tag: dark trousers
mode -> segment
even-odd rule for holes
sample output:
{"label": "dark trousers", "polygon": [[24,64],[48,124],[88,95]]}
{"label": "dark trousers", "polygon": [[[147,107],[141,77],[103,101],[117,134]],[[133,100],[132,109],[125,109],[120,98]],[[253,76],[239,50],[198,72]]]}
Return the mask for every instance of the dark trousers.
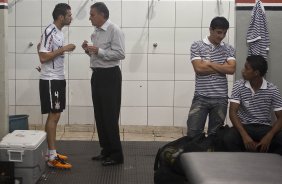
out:
{"label": "dark trousers", "polygon": [[117,65],[117,67],[105,68],[94,68],[91,79],[92,98],[93,102],[96,125],[99,139],[100,147],[102,148],[101,153],[102,155],[111,157],[113,159],[119,161],[123,160],[123,154],[122,149],[119,132],[119,118],[121,102],[121,90],[122,78],[120,69]]}
{"label": "dark trousers", "polygon": [[[224,136],[224,144],[228,151],[237,152],[239,152],[246,151],[242,138],[240,134],[236,128],[232,127],[231,127]],[[252,124],[248,125],[243,125],[245,129],[249,135],[254,141],[259,142],[266,134],[268,132],[271,130],[271,126],[266,125]],[[282,155],[282,131],[279,131],[273,138],[270,146],[268,152],[271,153],[277,153],[281,155]]]}

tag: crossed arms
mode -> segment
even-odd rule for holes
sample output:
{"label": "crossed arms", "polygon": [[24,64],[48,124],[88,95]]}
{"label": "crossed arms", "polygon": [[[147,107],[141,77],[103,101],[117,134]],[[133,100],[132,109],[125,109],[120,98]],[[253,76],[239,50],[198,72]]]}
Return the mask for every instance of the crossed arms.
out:
{"label": "crossed arms", "polygon": [[235,60],[230,60],[226,61],[222,64],[217,63],[205,60],[205,61],[201,59],[197,59],[193,61],[192,62],[192,63],[195,73],[199,75],[203,75],[216,74],[216,73],[221,74],[234,74],[234,73],[236,69],[236,64]]}

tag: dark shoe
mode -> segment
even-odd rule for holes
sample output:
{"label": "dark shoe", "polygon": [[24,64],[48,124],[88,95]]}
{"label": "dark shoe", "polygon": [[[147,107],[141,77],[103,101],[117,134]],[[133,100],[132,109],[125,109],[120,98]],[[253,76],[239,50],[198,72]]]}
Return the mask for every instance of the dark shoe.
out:
{"label": "dark shoe", "polygon": [[98,161],[103,160],[107,157],[103,155],[98,155],[91,158],[91,159],[95,161]]}
{"label": "dark shoe", "polygon": [[104,161],[103,159],[102,165],[105,166],[109,166],[114,165],[123,164],[123,163],[122,159],[121,161],[117,161],[112,159],[109,157],[107,157]]}

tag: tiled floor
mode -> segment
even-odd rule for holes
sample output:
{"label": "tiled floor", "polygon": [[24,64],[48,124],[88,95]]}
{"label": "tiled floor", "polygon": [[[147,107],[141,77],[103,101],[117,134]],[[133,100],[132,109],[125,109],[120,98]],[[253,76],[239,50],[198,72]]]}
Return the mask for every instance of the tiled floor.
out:
{"label": "tiled floor", "polygon": [[[168,127],[146,126],[120,126],[120,136],[122,141],[171,141],[181,137],[186,134],[186,128],[182,127]],[[97,141],[98,137],[96,129],[93,125],[58,125],[57,130],[57,140],[78,140],[93,141]],[[44,130],[44,125],[30,125],[30,129],[37,130]]]}

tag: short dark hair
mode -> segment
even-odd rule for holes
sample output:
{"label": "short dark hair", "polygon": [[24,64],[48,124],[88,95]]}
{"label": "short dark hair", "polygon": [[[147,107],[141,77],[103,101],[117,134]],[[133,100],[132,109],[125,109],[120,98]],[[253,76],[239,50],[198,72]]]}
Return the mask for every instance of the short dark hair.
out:
{"label": "short dark hair", "polygon": [[214,17],[212,20],[210,24],[210,28],[215,29],[227,29],[225,30],[229,29],[229,24],[228,20],[224,17],[216,16],[218,17]]}
{"label": "short dark hair", "polygon": [[260,76],[263,77],[266,73],[268,69],[268,64],[264,57],[260,55],[251,55],[249,56],[248,56],[246,60],[247,60],[248,63],[254,71],[258,70],[260,72]]}
{"label": "short dark hair", "polygon": [[64,18],[67,13],[67,10],[71,10],[71,8],[68,4],[64,3],[60,3],[56,5],[53,11],[52,15],[54,20],[58,20],[57,19],[61,14],[62,16],[63,14]]}
{"label": "short dark hair", "polygon": [[91,9],[94,8],[100,13],[103,13],[104,14],[104,18],[107,20],[109,17],[109,11],[106,5],[102,2],[98,2],[94,3],[91,7]]}

